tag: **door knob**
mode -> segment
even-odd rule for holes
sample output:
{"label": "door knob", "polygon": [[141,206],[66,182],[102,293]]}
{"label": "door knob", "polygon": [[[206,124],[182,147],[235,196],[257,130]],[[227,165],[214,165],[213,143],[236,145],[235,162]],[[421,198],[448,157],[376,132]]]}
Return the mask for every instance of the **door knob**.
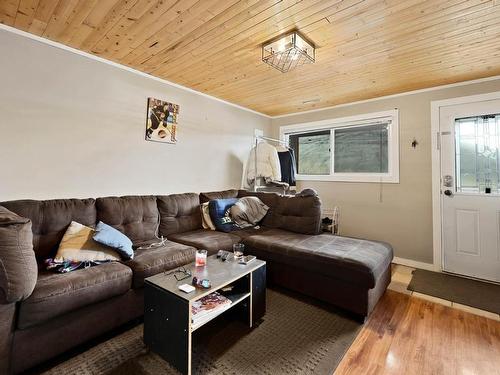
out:
{"label": "door knob", "polygon": [[452,196],[453,194],[451,190],[445,190],[444,193],[446,196]]}

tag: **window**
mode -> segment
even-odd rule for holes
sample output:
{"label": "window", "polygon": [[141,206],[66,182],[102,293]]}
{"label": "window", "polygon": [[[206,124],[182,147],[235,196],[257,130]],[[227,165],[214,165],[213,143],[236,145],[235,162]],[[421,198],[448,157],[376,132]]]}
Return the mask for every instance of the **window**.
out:
{"label": "window", "polygon": [[494,114],[495,115],[480,116],[457,119],[455,121],[455,142],[456,190],[459,192],[478,193],[485,192],[488,187],[491,193],[500,194],[500,114]]}
{"label": "window", "polygon": [[380,124],[378,125],[373,125],[350,127],[333,130],[335,139],[334,148],[335,152],[334,161],[334,171],[342,173],[388,173],[388,128],[387,124]]}
{"label": "window", "polygon": [[304,124],[285,126],[280,129],[281,136],[288,141],[290,147],[294,150],[297,164],[298,180],[348,181],[359,182],[399,182],[398,110],[383,112]]}
{"label": "window", "polygon": [[319,132],[302,133],[289,136],[289,144],[295,153],[298,174],[319,175],[326,175],[330,174],[330,131],[317,131]]}

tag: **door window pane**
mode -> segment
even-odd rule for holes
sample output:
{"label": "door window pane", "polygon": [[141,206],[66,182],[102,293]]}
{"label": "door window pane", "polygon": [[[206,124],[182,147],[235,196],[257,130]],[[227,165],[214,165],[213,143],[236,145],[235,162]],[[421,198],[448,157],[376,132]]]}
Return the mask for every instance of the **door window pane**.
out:
{"label": "door window pane", "polygon": [[456,190],[459,192],[471,192],[484,193],[488,188],[493,193],[500,193],[500,187],[499,179],[500,173],[499,151],[500,145],[500,114],[456,119],[455,124],[455,138]]}
{"label": "door window pane", "polygon": [[289,143],[291,147],[295,152],[298,174],[311,175],[330,175],[330,130],[327,131],[322,131],[298,134],[293,134],[289,136]]}
{"label": "door window pane", "polygon": [[376,125],[362,126],[339,129],[335,129],[334,142],[334,169],[335,173],[388,173],[388,124],[378,124]]}

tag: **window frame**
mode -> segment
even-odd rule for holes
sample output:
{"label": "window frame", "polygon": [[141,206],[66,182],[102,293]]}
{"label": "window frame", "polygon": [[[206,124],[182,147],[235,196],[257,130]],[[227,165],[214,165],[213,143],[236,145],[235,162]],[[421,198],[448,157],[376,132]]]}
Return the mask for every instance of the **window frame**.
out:
{"label": "window frame", "polygon": [[[304,133],[318,131],[330,130],[330,175],[317,175],[297,174],[296,179],[304,181],[324,181],[382,183],[399,183],[399,109],[384,111],[318,121],[282,126],[280,128],[280,139],[284,140],[288,143],[290,134]],[[341,128],[351,128],[377,124],[378,123],[388,121],[388,173],[335,173],[334,166],[335,145],[334,130]]]}

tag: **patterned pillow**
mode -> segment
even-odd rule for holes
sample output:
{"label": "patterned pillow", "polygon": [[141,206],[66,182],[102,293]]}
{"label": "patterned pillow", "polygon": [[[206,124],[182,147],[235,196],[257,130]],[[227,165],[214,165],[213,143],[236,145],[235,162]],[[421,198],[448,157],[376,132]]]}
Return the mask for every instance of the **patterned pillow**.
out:
{"label": "patterned pillow", "polygon": [[239,200],[236,198],[230,198],[226,199],[221,199],[211,200],[209,203],[209,211],[211,219],[217,230],[224,232],[229,232],[237,228],[230,215],[229,211],[232,205],[233,205]]}

